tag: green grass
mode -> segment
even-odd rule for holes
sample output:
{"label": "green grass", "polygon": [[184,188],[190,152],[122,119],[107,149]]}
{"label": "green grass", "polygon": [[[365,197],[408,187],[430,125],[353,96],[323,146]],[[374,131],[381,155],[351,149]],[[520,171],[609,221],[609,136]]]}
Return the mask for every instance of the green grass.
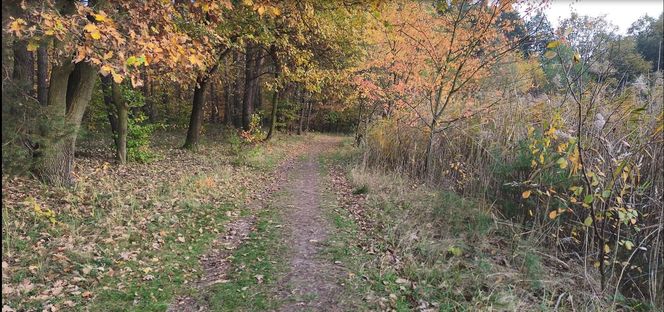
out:
{"label": "green grass", "polygon": [[285,246],[280,242],[281,230],[277,226],[280,221],[279,214],[273,209],[265,209],[258,214],[256,229],[232,256],[232,265],[227,278],[229,282],[212,286],[208,291],[209,295],[208,302],[212,311],[252,311],[272,309],[277,307],[279,303],[274,299],[274,295],[271,291],[277,281],[277,272],[284,271],[284,254]]}
{"label": "green grass", "polygon": [[[232,210],[232,205],[217,207],[209,205],[197,205],[190,203],[185,203],[178,213],[173,215],[178,219],[187,221],[180,223],[177,233],[173,233],[163,238],[164,244],[157,250],[145,247],[141,248],[140,259],[125,261],[111,258],[111,254],[99,259],[95,265],[101,265],[115,263],[126,272],[118,272],[115,276],[102,278],[101,283],[105,285],[122,285],[122,289],[112,288],[100,291],[90,306],[90,310],[123,311],[164,311],[173,299],[173,294],[181,294],[181,290],[189,288],[182,285],[196,283],[202,270],[197,257],[205,252],[218,233],[206,230],[212,225],[222,233],[223,225],[228,219],[226,212]],[[160,231],[171,228],[172,224],[165,222],[155,222],[148,225],[148,233],[158,236]],[[136,249],[136,245],[141,243],[141,237],[130,232],[126,245],[119,248],[129,250]],[[178,237],[184,237],[185,242],[178,241]],[[202,227],[207,229],[201,233]]]}

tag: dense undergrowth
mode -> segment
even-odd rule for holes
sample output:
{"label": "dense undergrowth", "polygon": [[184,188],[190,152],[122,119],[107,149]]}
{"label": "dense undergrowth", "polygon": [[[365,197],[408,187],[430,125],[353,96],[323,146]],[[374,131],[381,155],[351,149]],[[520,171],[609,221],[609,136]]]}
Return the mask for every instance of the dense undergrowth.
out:
{"label": "dense undergrowth", "polygon": [[333,258],[349,265],[349,292],[364,293],[368,310],[472,311],[483,310],[497,310],[518,311],[583,310],[594,311],[607,309],[646,311],[654,308],[643,302],[599,292],[599,278],[596,272],[584,272],[583,262],[578,259],[561,260],[560,251],[541,243],[549,233],[524,229],[520,223],[504,218],[501,207],[480,198],[465,197],[457,192],[427,185],[397,173],[373,169],[356,163],[363,158],[361,152],[348,145],[326,160],[332,164],[339,165],[330,183],[341,203],[333,211],[334,220],[340,231],[335,239],[341,243],[331,246],[330,253]]}

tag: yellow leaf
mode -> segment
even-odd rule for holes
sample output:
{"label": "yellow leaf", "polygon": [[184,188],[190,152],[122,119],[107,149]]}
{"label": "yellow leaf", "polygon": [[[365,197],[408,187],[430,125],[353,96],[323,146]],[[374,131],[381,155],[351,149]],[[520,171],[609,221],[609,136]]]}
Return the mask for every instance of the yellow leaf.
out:
{"label": "yellow leaf", "polygon": [[113,72],[112,75],[114,82],[119,84],[120,83],[123,81],[123,77],[119,74]]}
{"label": "yellow leaf", "polygon": [[611,249],[608,244],[605,244],[604,247],[604,251],[605,253],[609,253],[611,250]]}
{"label": "yellow leaf", "polygon": [[257,13],[261,16],[263,15],[265,11],[265,7],[263,6],[259,6],[257,9]]}
{"label": "yellow leaf", "polygon": [[276,16],[280,16],[281,14],[281,10],[277,7],[273,7],[271,8],[272,14],[272,15]]}
{"label": "yellow leaf", "polygon": [[103,14],[94,14],[94,17],[96,21],[102,22],[106,20],[106,18],[105,14],[101,13]]}
{"label": "yellow leaf", "polygon": [[247,6],[253,6],[253,1],[251,0],[243,0],[243,4]]}
{"label": "yellow leaf", "polygon": [[548,50],[549,49],[553,49],[559,46],[560,45],[560,41],[556,40],[551,42],[550,41],[547,45]]}
{"label": "yellow leaf", "polygon": [[91,38],[97,40],[101,38],[101,33],[97,30],[90,33]]}
{"label": "yellow leaf", "polygon": [[23,26],[27,24],[24,19],[19,18],[12,21],[9,26],[9,31],[15,33],[15,35],[20,36],[22,29],[23,31]]}
{"label": "yellow leaf", "polygon": [[554,211],[551,211],[548,215],[549,218],[553,220],[558,216],[558,214],[557,210],[552,210]]}
{"label": "yellow leaf", "polygon": [[529,190],[525,191],[522,194],[522,198],[526,199],[530,197],[531,193],[531,191]]}
{"label": "yellow leaf", "polygon": [[103,59],[106,60],[107,60],[111,58],[112,58],[113,55],[113,51],[109,51],[103,55]]}
{"label": "yellow leaf", "polygon": [[94,31],[98,31],[97,26],[94,24],[90,23],[83,27],[86,32],[92,33]]}
{"label": "yellow leaf", "polygon": [[633,247],[633,243],[630,241],[626,241],[625,240],[624,245],[627,250],[632,250]]}
{"label": "yellow leaf", "polygon": [[39,44],[38,43],[34,41],[30,41],[27,45],[27,51],[28,51],[32,52],[37,50],[39,46]]}
{"label": "yellow leaf", "polygon": [[108,65],[103,65],[100,70],[100,74],[105,77],[110,73],[112,72],[112,68]]}
{"label": "yellow leaf", "polygon": [[579,63],[581,59],[581,58],[580,54],[577,52],[576,52],[573,57],[574,64],[575,63]]}
{"label": "yellow leaf", "polygon": [[550,59],[554,58],[557,54],[556,52],[552,51],[547,51],[546,53],[545,51],[544,57],[548,59]]}

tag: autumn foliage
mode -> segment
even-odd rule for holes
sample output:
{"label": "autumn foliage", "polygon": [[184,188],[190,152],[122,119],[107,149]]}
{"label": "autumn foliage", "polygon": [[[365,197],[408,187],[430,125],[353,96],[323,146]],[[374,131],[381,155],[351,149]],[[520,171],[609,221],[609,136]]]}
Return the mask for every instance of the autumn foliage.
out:
{"label": "autumn foliage", "polygon": [[[88,1],[42,0],[3,3],[3,99],[3,189],[11,192],[10,204],[20,203],[22,219],[10,223],[12,234],[30,241],[43,253],[54,248],[53,257],[70,259],[40,235],[62,225],[63,215],[71,214],[87,233],[92,231],[87,215],[101,218],[108,232],[93,237],[116,258],[111,266],[133,260],[134,255],[115,250],[113,239],[130,241],[125,228],[155,240],[160,248],[172,243],[163,239],[175,233],[149,232],[147,224],[153,221],[147,208],[161,191],[155,184],[177,186],[178,208],[155,206],[155,212],[172,217],[206,218],[187,208],[197,199],[220,204],[219,196],[233,197],[251,183],[269,180],[267,176],[248,177],[246,171],[262,167],[247,160],[287,135],[316,131],[353,133],[359,169],[394,173],[402,178],[489,204],[494,223],[509,224],[510,234],[549,251],[553,260],[584,279],[585,307],[618,309],[643,303],[660,308],[664,303],[662,279],[664,159],[661,52],[662,18],[643,17],[624,35],[617,34],[605,19],[573,15],[554,30],[542,12],[548,1],[505,0],[359,1],[275,1],[271,0],[133,1],[128,0]],[[35,296],[58,296],[66,287],[79,291],[73,280],[55,282],[46,277],[40,284],[13,281],[6,294],[13,302],[35,308]],[[13,236],[6,240],[3,222],[3,251],[19,252],[27,264],[21,274],[37,274],[36,266]],[[218,175],[183,178],[197,169],[197,164],[209,170],[222,170],[242,182],[236,183]],[[62,263],[62,272],[90,280],[91,264],[76,268]],[[197,157],[230,158],[243,170],[204,163]],[[544,302],[567,291],[535,289],[532,297]],[[52,196],[38,197],[52,188],[66,198],[60,208]],[[205,205],[214,222],[221,222],[225,215]],[[208,150],[208,142],[228,144],[228,150]],[[84,303],[95,298],[92,290],[76,294]],[[167,182],[170,162],[183,168],[171,170],[178,183]],[[117,283],[116,272],[93,272]],[[121,213],[129,213],[138,219],[122,223]],[[123,203],[118,192],[130,195],[132,203]],[[143,277],[122,270],[135,283]],[[450,253],[459,258],[462,251],[453,245]],[[61,303],[72,308],[81,302],[67,301]],[[220,184],[232,191],[214,192]],[[145,175],[154,183],[137,182]],[[80,288],[95,289],[97,281]]]}

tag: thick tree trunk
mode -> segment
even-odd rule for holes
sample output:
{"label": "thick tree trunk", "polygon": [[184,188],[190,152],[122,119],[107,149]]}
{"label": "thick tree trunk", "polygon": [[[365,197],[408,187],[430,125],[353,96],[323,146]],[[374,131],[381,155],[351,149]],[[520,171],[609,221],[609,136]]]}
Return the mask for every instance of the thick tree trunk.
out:
{"label": "thick tree trunk", "polygon": [[39,103],[43,106],[47,106],[48,96],[48,44],[43,44],[38,48],[37,77],[37,95]]}
{"label": "thick tree trunk", "polygon": [[203,108],[205,101],[205,97],[209,82],[207,77],[202,79],[200,79],[194,91],[192,110],[190,118],[189,126],[186,139],[183,148],[195,150],[198,146],[201,127],[202,123],[203,113]]}
{"label": "thick tree trunk", "polygon": [[74,183],[72,175],[76,139],[83,115],[90,101],[95,80],[95,69],[87,63],[79,63],[75,65],[65,61],[63,65],[55,66],[52,70],[48,95],[47,118],[45,127],[41,128],[44,139],[39,146],[34,161],[34,168],[39,177],[48,183],[56,185],[68,186]]}

